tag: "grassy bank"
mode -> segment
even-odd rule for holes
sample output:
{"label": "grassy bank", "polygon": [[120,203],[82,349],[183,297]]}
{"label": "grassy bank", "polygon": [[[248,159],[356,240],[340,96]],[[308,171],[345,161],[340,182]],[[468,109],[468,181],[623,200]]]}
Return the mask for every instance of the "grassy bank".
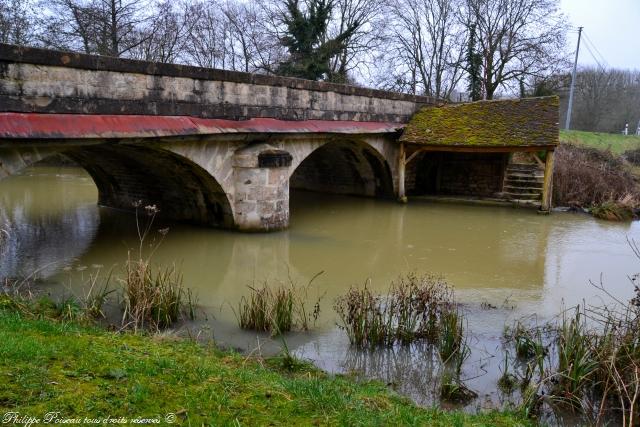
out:
{"label": "grassy bank", "polygon": [[166,414],[176,414],[175,422],[196,425],[458,425],[494,426],[528,425],[527,421],[512,414],[495,412],[477,415],[418,408],[406,399],[399,397],[379,383],[357,383],[350,377],[331,377],[306,365],[301,365],[293,372],[283,370],[278,360],[249,359],[189,341],[111,332],[92,327],[28,318],[0,304],[0,408],[4,411],[18,411],[23,415],[39,417],[50,411],[60,411],[60,418],[126,418],[131,421],[135,417],[156,418],[166,425]]}
{"label": "grassy bank", "polygon": [[563,143],[570,143],[597,149],[602,150],[609,150],[615,154],[622,154],[627,151],[640,149],[640,136],[631,135],[627,136],[620,134],[615,134],[594,132],[578,131],[572,130],[570,131],[560,130],[560,141]]}
{"label": "grassy bank", "polygon": [[612,220],[628,220],[636,217],[640,206],[640,137],[578,131],[561,131],[560,137],[561,143],[557,150],[554,175],[553,197],[555,205],[586,209],[597,218]]}

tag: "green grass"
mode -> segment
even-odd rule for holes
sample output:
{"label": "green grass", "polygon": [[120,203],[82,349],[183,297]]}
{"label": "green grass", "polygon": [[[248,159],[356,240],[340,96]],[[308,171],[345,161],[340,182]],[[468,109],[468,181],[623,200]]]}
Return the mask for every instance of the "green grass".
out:
{"label": "green grass", "polygon": [[177,413],[177,423],[188,425],[369,425],[499,426],[530,425],[527,421],[512,413],[491,412],[478,415],[419,408],[376,382],[358,383],[351,377],[329,376],[306,364],[296,365],[295,372],[280,371],[278,360],[249,359],[189,341],[111,332],[96,328],[27,318],[9,309],[0,309],[0,413],[15,409],[22,414],[37,417],[51,411],[60,411],[60,417],[127,417],[160,417],[164,424],[165,413]]}
{"label": "green grass", "polygon": [[621,154],[629,150],[640,149],[640,136],[631,135],[627,136],[620,134],[615,134],[594,132],[590,132],[571,130],[572,131],[560,130],[560,138],[561,142],[568,142],[603,150],[610,148],[613,153],[617,154]]}

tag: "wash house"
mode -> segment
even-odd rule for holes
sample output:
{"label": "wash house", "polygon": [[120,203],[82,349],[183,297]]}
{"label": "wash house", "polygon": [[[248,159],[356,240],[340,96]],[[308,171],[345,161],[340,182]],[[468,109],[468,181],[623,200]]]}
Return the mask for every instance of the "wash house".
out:
{"label": "wash house", "polygon": [[412,117],[400,138],[399,173],[399,198],[415,196],[461,200],[506,202],[518,205],[539,207],[541,211],[549,211],[551,207],[554,150],[559,143],[558,112],[558,97],[553,97],[482,101],[423,108]]}

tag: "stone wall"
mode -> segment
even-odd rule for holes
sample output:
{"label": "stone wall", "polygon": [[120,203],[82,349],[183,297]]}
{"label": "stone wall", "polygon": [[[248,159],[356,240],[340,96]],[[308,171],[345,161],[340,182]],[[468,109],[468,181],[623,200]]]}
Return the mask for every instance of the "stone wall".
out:
{"label": "stone wall", "polygon": [[170,64],[155,63],[15,46],[0,44],[0,111],[62,113],[172,115],[241,120],[251,118],[273,118],[285,120],[338,120],[406,123],[412,114],[422,106],[435,104],[433,98],[321,82]]}
{"label": "stone wall", "polygon": [[426,152],[414,160],[407,169],[406,189],[409,195],[429,194],[458,195],[486,197],[491,197],[502,191],[505,169],[508,157],[507,153],[466,153]]}

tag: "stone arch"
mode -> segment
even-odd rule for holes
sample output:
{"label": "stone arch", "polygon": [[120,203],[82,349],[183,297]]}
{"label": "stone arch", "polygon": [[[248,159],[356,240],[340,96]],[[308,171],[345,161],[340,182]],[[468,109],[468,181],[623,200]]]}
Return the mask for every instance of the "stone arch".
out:
{"label": "stone arch", "polygon": [[160,216],[173,220],[217,227],[233,228],[234,224],[232,209],[226,194],[216,179],[205,170],[188,159],[172,152],[150,145],[114,144],[101,144],[70,149],[63,153],[86,169],[93,179],[98,189],[99,205],[128,210],[132,210],[138,201],[144,205],[156,205],[160,211]]}
{"label": "stone arch", "polygon": [[393,197],[393,182],[391,170],[383,155],[372,145],[362,141],[353,139],[342,139],[331,141],[316,147],[292,169],[290,176],[290,188],[337,194],[384,197]]}

